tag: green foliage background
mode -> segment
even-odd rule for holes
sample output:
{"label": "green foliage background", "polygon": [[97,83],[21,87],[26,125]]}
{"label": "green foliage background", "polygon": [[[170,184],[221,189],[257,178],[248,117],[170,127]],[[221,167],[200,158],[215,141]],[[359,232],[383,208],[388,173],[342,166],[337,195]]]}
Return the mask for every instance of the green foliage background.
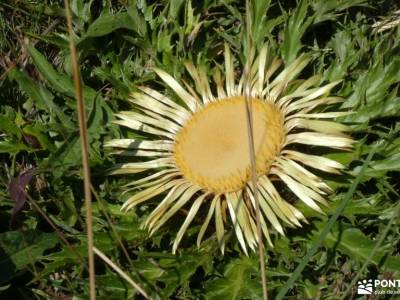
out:
{"label": "green foliage background", "polygon": [[[398,91],[400,79],[400,26],[394,26],[379,32],[375,22],[396,20],[397,1],[349,0],[321,0],[285,1],[253,0],[252,35],[256,46],[267,40],[274,53],[288,63],[305,51],[313,57],[312,65],[301,75],[322,74],[324,81],[344,80],[335,93],[346,99],[341,108],[356,112],[343,120],[353,127],[353,137],[359,141],[353,152],[333,152],[326,154],[348,166],[345,175],[328,177],[329,183],[336,191],[330,198],[331,206],[323,217],[298,204],[311,222],[300,229],[288,229],[285,237],[273,236],[275,248],[267,248],[267,273],[270,298],[281,297],[288,288],[287,299],[321,299],[356,298],[354,277],[400,279],[399,181],[400,161],[400,100]],[[112,124],[113,113],[130,107],[124,99],[142,84],[161,87],[151,67],[158,66],[179,78],[185,75],[183,61],[188,58],[212,75],[212,66],[223,62],[222,48],[226,41],[239,56],[244,47],[244,1],[197,1],[152,1],[70,0],[82,74],[88,122],[92,181],[95,193],[94,210],[95,244],[156,299],[261,299],[258,255],[243,256],[232,237],[224,257],[219,253],[215,236],[211,232],[199,250],[193,243],[201,221],[191,227],[177,255],[171,255],[171,241],[180,225],[179,217],[150,238],[139,226],[153,206],[145,205],[127,214],[120,212],[122,187],[130,178],[108,177],[106,171],[116,160],[101,147],[108,139],[133,135]],[[2,67],[0,91],[0,299],[88,299],[87,273],[81,259],[86,257],[86,246],[80,148],[66,25],[62,1],[11,0],[0,3],[0,62]],[[59,236],[29,200],[10,226],[14,203],[8,192],[9,181],[29,167],[35,167],[35,176],[28,190],[30,196],[73,246],[73,251],[60,240]],[[136,291],[99,260],[96,260],[98,299],[133,299]],[[326,224],[331,217],[339,216],[330,230],[325,233]],[[122,251],[121,242],[127,251],[127,255]],[[314,246],[317,251],[306,254]],[[305,268],[294,271],[302,263]],[[339,207],[347,203],[342,212]],[[289,277],[295,282],[291,287]]]}

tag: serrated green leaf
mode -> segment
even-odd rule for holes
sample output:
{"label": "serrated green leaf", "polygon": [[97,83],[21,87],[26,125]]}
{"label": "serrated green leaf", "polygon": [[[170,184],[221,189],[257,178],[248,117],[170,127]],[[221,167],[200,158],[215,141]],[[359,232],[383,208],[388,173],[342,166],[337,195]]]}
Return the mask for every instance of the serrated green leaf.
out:
{"label": "serrated green leaf", "polygon": [[44,233],[37,231],[7,231],[9,232],[0,233],[0,284],[5,282],[13,277],[16,273],[18,271],[41,260],[44,251],[55,246],[59,240],[55,233]]}
{"label": "serrated green leaf", "polygon": [[256,270],[257,262],[247,257],[241,257],[230,262],[226,267],[224,271],[223,278],[216,279],[208,282],[206,288],[206,299],[214,300],[221,299],[233,300],[248,299],[262,299],[261,283],[259,279],[259,275]]}
{"label": "serrated green leaf", "polygon": [[[358,228],[347,228],[343,229],[336,225],[335,227],[326,237],[323,244],[330,249],[334,249],[347,255],[351,258],[362,263],[367,259],[374,248],[375,242],[371,240]],[[371,259],[371,262],[378,266],[382,266],[384,269],[396,272],[400,272],[400,257],[387,255],[387,247],[383,247],[376,252]]]}

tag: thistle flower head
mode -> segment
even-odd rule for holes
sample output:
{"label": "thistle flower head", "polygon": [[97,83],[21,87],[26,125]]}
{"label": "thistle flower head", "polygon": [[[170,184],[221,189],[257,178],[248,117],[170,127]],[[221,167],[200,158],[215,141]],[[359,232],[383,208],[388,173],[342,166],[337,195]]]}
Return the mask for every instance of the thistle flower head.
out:
{"label": "thistle flower head", "polygon": [[318,75],[302,80],[296,79],[309,62],[309,58],[303,54],[289,65],[283,67],[281,60],[271,58],[265,45],[252,62],[250,71],[251,93],[251,104],[257,176],[257,186],[251,183],[251,171],[244,92],[244,77],[237,79],[234,74],[234,59],[226,45],[224,77],[218,69],[213,76],[213,85],[203,69],[195,67],[193,63],[187,62],[185,66],[193,81],[193,86],[183,80],[181,84],[167,73],[159,69],[154,70],[177,97],[172,99],[151,88],[140,86],[140,92],[132,93],[130,99],[136,111],[120,112],[116,123],[136,131],[146,133],[147,139],[114,139],[105,145],[114,148],[118,154],[131,156],[142,157],[142,161],[122,164],[113,169],[112,174],[151,173],[127,185],[130,191],[136,191],[123,205],[123,210],[128,210],[163,193],[163,199],[147,218],[144,225],[152,234],[185,206],[190,208],[174,241],[173,252],[175,252],[185,232],[203,205],[208,212],[203,218],[197,241],[199,246],[212,219],[215,223],[216,236],[224,252],[225,227],[233,225],[236,236],[244,252],[249,248],[255,250],[258,240],[256,232],[254,189],[258,192],[261,211],[261,224],[263,233],[268,243],[272,244],[269,235],[271,228],[284,235],[284,225],[298,227],[305,219],[302,213],[282,197],[274,184],[274,180],[281,180],[297,198],[313,209],[322,213],[320,205],[327,205],[325,197],[331,190],[318,176],[312,173],[313,169],[336,174],[344,167],[338,162],[319,156],[304,153],[296,149],[296,144],[327,147],[346,150],[352,147],[353,141],[345,133],[349,127],[329,120],[347,114],[344,112],[326,112],[325,108],[331,104],[340,102],[341,98],[327,95],[338,82],[317,86],[321,79]]}

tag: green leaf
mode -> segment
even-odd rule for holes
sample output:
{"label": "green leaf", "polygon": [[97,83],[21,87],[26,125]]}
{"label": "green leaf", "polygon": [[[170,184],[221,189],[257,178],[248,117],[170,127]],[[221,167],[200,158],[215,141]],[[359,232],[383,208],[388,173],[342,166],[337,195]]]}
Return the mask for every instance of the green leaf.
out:
{"label": "green leaf", "polygon": [[73,82],[71,78],[62,73],[58,73],[42,54],[31,45],[27,45],[27,49],[32,58],[35,65],[38,69],[41,74],[49,83],[53,89],[59,92],[67,95],[70,97],[74,97],[75,95]]}
{"label": "green leaf", "polygon": [[365,122],[373,118],[380,117],[390,116],[390,114],[398,115],[398,110],[400,101],[397,95],[397,88],[394,88],[392,92],[388,93],[393,85],[400,82],[400,60],[398,57],[394,58],[385,66],[378,56],[378,61],[374,62],[369,69],[362,73],[354,84],[353,88],[354,92],[343,105],[344,108],[352,107],[358,110],[356,114],[349,115],[345,120],[349,122]]}
{"label": "green leaf", "polygon": [[28,150],[26,151],[32,150],[22,142],[20,141],[13,141],[15,142],[9,141],[0,141],[0,153],[16,154],[17,153],[21,151]]}
{"label": "green leaf", "polygon": [[53,176],[57,177],[65,175],[65,171],[69,168],[73,166],[81,166],[81,154],[79,136],[77,130],[69,135],[60,147],[50,155],[47,159],[42,162],[41,167],[52,170]]}
{"label": "green leaf", "polygon": [[127,11],[133,23],[133,30],[135,30],[141,37],[145,37],[147,33],[147,24],[145,19],[139,12],[135,5],[134,6],[133,4],[128,7]]}
{"label": "green leaf", "polygon": [[157,257],[161,257],[157,265],[152,266],[144,264],[147,268],[145,273],[141,274],[150,278],[161,271],[162,275],[158,277],[158,280],[164,283],[165,287],[163,290],[163,299],[168,299],[177,287],[187,282],[200,266],[207,273],[211,271],[213,257],[207,253],[201,252],[195,252],[183,253],[180,255],[176,255],[161,253],[150,252],[146,254],[143,253],[137,254],[141,256],[140,258],[148,256],[153,258]]}
{"label": "green leaf", "polygon": [[0,234],[0,284],[5,282],[13,277],[17,271],[21,270],[30,265],[32,265],[36,262],[41,260],[44,251],[55,246],[58,241],[57,235],[53,233],[44,233],[32,230],[30,231],[11,231]]}
{"label": "green leaf", "polygon": [[71,121],[54,102],[54,97],[51,92],[46,89],[41,85],[31,79],[26,73],[21,71],[17,69],[13,69],[10,73],[10,77],[18,82],[21,89],[31,98],[35,101],[35,105],[40,109],[46,110],[50,113],[54,112],[57,116],[60,122],[66,127],[70,128],[74,128],[75,126]]}
{"label": "green leaf", "polygon": [[169,17],[173,20],[175,20],[179,18],[179,13],[185,1],[183,0],[172,0],[170,1],[169,2]]}
{"label": "green leaf", "polygon": [[[67,95],[68,97],[75,98],[75,90],[74,86],[73,81],[70,77],[62,73],[57,72],[53,67],[40,52],[30,45],[27,45],[27,49],[32,58],[35,65],[38,69],[41,74],[48,82],[53,89],[60,93]],[[83,85],[82,87],[83,91],[83,95],[85,102],[85,106],[87,109],[93,105],[92,102],[96,98],[97,94],[93,89],[87,86]]]}
{"label": "green leaf", "polygon": [[207,292],[206,295],[206,299],[214,300],[223,299],[231,300],[250,299],[262,299],[261,283],[258,279],[259,274],[256,269],[257,262],[247,257],[243,257],[231,261],[226,267],[224,271],[223,278],[216,279],[208,282],[206,288]]}
{"label": "green leaf", "polygon": [[35,101],[36,106],[40,109],[47,109],[46,101],[52,101],[53,96],[50,92],[31,80],[25,73],[15,68],[9,73],[9,77],[17,81],[20,87],[20,89],[24,91],[29,97]]}
{"label": "green leaf", "polygon": [[[350,228],[342,229],[338,226],[335,226],[331,232],[326,237],[323,243],[327,248],[336,250],[350,257],[350,259],[358,261],[362,263],[366,260],[371,252],[374,248],[375,242],[371,240],[358,228]],[[383,247],[377,251],[372,258],[371,262],[378,266],[382,266],[386,270],[397,272],[400,270],[400,257],[396,256],[387,256],[388,247]]]}
{"label": "green leaf", "polygon": [[338,12],[345,10],[351,7],[358,6],[366,6],[369,2],[366,0],[325,0],[323,1],[317,1],[313,3],[313,7],[315,11],[315,23],[319,23],[336,18]]}
{"label": "green leaf", "polygon": [[284,16],[278,16],[274,18],[267,18],[267,13],[269,9],[271,4],[271,0],[252,0],[252,10],[253,14],[252,21],[252,38],[255,46],[259,46],[263,44],[265,37],[270,35],[274,27],[283,22],[284,20]]}
{"label": "green leaf", "polygon": [[302,46],[301,39],[308,27],[312,24],[314,16],[307,16],[307,12],[309,8],[309,0],[302,0],[295,10],[293,14],[289,17],[284,31],[284,38],[283,43],[281,47],[282,55],[284,59],[286,64],[290,64],[297,56]]}
{"label": "green leaf", "polygon": [[[129,13],[125,12],[113,14],[104,14],[97,18],[89,27],[86,33],[85,37],[98,37],[106,35],[118,29],[124,28],[129,29],[135,31],[137,30],[136,23],[131,17]],[[140,32],[144,29],[141,28]]]}
{"label": "green leaf", "polygon": [[40,144],[40,147],[44,150],[48,150],[52,151],[56,148],[55,147],[45,133],[49,130],[47,128],[39,123],[34,123],[36,124],[30,124],[23,127],[23,130],[24,134],[28,134],[36,138]]}
{"label": "green leaf", "polygon": [[88,22],[90,18],[90,8],[94,0],[87,1],[79,0],[72,0],[70,5],[71,9],[75,15],[83,21],[86,22]]}
{"label": "green leaf", "polygon": [[21,137],[21,131],[19,127],[15,124],[14,120],[12,120],[6,115],[0,115],[0,131],[7,134],[8,135],[14,135],[19,138]]}

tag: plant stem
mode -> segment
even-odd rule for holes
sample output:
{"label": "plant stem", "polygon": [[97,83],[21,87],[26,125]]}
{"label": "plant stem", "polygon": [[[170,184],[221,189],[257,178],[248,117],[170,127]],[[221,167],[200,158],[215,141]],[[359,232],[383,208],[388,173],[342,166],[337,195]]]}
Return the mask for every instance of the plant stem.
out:
{"label": "plant stem", "polygon": [[91,187],[90,179],[91,177],[89,163],[89,150],[87,134],[85,110],[82,91],[80,71],[78,63],[76,46],[74,42],[72,22],[72,18],[70,13],[68,0],[64,0],[65,10],[69,35],[69,42],[71,54],[71,60],[73,71],[73,77],[77,102],[79,126],[80,137],[81,143],[82,159],[84,182],[84,188],[86,212],[86,224],[87,238],[88,254],[89,276],[90,300],[96,300],[94,254],[93,249],[94,245],[93,240],[92,211],[92,203],[90,185]]}
{"label": "plant stem", "polygon": [[266,280],[264,247],[262,237],[261,221],[260,220],[260,205],[258,199],[256,164],[254,141],[252,110],[251,87],[251,81],[250,74],[252,55],[251,24],[251,15],[250,1],[246,0],[246,30],[247,52],[247,58],[244,71],[245,73],[245,90],[244,92],[246,109],[247,123],[249,143],[249,147],[251,166],[252,183],[253,187],[253,193],[255,204],[255,211],[257,232],[259,259],[261,274],[261,278],[263,293],[263,299],[268,300],[268,293]]}

